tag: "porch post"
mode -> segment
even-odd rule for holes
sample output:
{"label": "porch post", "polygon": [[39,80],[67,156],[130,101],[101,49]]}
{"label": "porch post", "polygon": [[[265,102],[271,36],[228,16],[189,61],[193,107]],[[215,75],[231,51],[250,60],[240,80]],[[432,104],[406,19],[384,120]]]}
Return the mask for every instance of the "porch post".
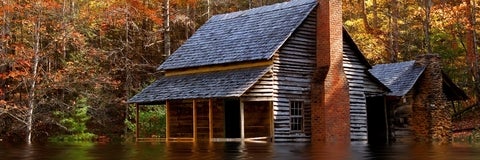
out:
{"label": "porch post", "polygon": [[213,109],[212,111],[213,107],[213,101],[210,97],[209,102],[209,117],[208,115],[209,119],[209,140],[212,141],[213,139]]}
{"label": "porch post", "polygon": [[136,114],[135,120],[136,122],[135,121],[136,125],[136,135],[135,139],[137,143],[138,142],[139,136],[140,135],[139,132],[139,126],[140,128],[139,123],[140,125],[139,120],[139,106],[136,102],[135,106]]}
{"label": "porch post", "polygon": [[169,112],[170,103],[167,99],[166,102],[166,123],[165,121],[166,125],[166,142],[168,142],[170,137],[170,129],[169,118],[170,110]]}
{"label": "porch post", "polygon": [[245,137],[244,131],[245,127],[244,116],[244,105],[243,101],[240,101],[240,124],[241,122],[240,126],[241,125],[240,127],[241,133],[240,132],[241,136],[240,134],[242,141],[243,141]]}
{"label": "porch post", "polygon": [[193,113],[193,141],[195,142],[197,139],[197,114],[196,105],[196,101],[194,98],[193,103],[193,107],[192,105]]}
{"label": "porch post", "polygon": [[271,141],[274,142],[274,118],[273,105],[273,101],[270,101],[269,106],[269,111],[270,127],[269,125],[270,135]]}

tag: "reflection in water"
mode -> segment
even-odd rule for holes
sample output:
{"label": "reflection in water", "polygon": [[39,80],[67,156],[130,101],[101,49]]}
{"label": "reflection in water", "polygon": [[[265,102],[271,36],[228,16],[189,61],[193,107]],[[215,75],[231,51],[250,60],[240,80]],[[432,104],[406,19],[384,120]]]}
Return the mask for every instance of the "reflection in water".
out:
{"label": "reflection in water", "polygon": [[405,144],[385,145],[370,145],[361,143],[357,143],[345,146],[339,145],[319,145],[304,143],[259,143],[239,142],[211,143],[207,142],[191,143],[184,142],[182,143],[148,143],[126,144],[99,144],[89,143],[55,144],[13,145],[12,144],[0,143],[0,159],[18,159],[35,160],[40,159],[63,160],[99,160],[103,159],[128,160],[132,159],[139,160],[155,160],[198,159],[202,160],[219,159],[260,159],[264,160],[277,159],[348,159],[386,159],[401,160],[408,159],[429,160],[433,159],[437,160],[462,159],[480,159],[480,146],[452,144],[453,145],[431,145],[421,144],[409,145]]}

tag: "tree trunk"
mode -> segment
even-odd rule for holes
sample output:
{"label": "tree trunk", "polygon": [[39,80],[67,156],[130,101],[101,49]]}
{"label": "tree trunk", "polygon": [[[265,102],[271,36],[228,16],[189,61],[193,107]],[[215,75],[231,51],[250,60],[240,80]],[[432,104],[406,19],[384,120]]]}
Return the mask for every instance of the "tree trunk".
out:
{"label": "tree trunk", "polygon": [[169,55],[170,57],[171,48],[170,31],[170,10],[169,12],[170,6],[170,0],[165,0],[164,13],[164,55],[168,57]]}
{"label": "tree trunk", "polygon": [[208,18],[206,19],[208,19],[212,16],[211,11],[211,0],[207,0],[207,12]]}
{"label": "tree trunk", "polygon": [[36,82],[37,77],[38,73],[38,67],[40,59],[39,51],[40,49],[40,32],[41,20],[39,15],[37,15],[37,17],[34,32],[35,39],[34,52],[34,58],[32,68],[32,77],[31,79],[28,99],[29,105],[27,115],[27,143],[31,145],[32,139],[33,124],[34,114],[34,110],[36,106],[35,102]]}
{"label": "tree trunk", "polygon": [[[471,0],[465,0],[466,6],[467,4],[466,16],[468,21],[466,22],[468,23],[466,29],[466,57],[467,65],[469,66],[471,74],[471,80],[474,85],[475,90],[477,95],[480,94],[479,86],[478,81],[479,76],[478,69],[477,55],[476,46],[475,19],[475,5],[472,6]],[[473,0],[473,3],[475,3],[475,0]]]}
{"label": "tree trunk", "polygon": [[[128,3],[126,1],[125,6],[125,12],[126,10],[125,17],[125,41],[124,48],[125,48],[121,60],[124,66],[125,73],[125,79],[123,87],[124,93],[124,97],[129,98],[130,96],[130,77],[129,79],[130,74],[130,70],[128,64],[129,63],[128,56],[130,53],[130,42],[129,37],[130,33],[129,26],[130,15],[129,8],[130,7]],[[125,117],[128,117],[129,113],[129,106],[128,104],[124,104],[124,107]],[[127,127],[125,127],[124,132],[125,133],[127,133]]]}
{"label": "tree trunk", "polygon": [[398,0],[392,0],[391,3],[391,13],[392,11],[391,18],[391,31],[392,39],[391,37],[392,43],[392,51],[390,59],[391,64],[392,63],[394,63],[398,61],[399,47],[399,35],[398,20],[399,16],[398,5]]}
{"label": "tree trunk", "polygon": [[[8,50],[8,41],[9,41],[7,36],[9,36],[9,30],[8,23],[9,25],[8,18],[8,14],[9,14],[7,10],[4,10],[3,15],[3,20],[0,43],[1,50],[0,52],[4,54],[6,54]],[[7,0],[2,0],[2,7],[7,7],[5,6],[9,5]]]}
{"label": "tree trunk", "polygon": [[424,30],[425,38],[424,42],[425,44],[426,54],[428,54],[432,53],[432,49],[430,43],[430,12],[432,3],[431,0],[424,0],[425,4],[425,14],[426,14],[424,22]]}
{"label": "tree trunk", "polygon": [[67,0],[63,0],[62,15],[62,48],[63,58],[65,61],[66,57],[66,47],[67,35],[66,18],[66,12]]}
{"label": "tree trunk", "polygon": [[372,27],[374,28],[378,28],[378,24],[379,20],[378,20],[379,18],[378,17],[377,6],[378,8],[377,4],[377,0],[373,0],[373,5],[372,3],[373,12],[372,10],[373,14],[373,18]]}

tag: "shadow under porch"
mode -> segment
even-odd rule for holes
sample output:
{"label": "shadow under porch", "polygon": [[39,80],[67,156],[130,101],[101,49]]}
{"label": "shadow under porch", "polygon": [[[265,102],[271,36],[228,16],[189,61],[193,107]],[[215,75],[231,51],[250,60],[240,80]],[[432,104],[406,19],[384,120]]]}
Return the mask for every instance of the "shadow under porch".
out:
{"label": "shadow under porch", "polygon": [[[238,98],[228,99],[198,99],[176,100],[169,100],[165,102],[166,110],[166,137],[156,141],[195,141],[273,141],[273,117],[272,102],[268,101],[242,101]],[[137,141],[151,141],[151,138],[147,138],[139,137],[140,127],[137,122]],[[137,111],[140,106],[137,105]]]}

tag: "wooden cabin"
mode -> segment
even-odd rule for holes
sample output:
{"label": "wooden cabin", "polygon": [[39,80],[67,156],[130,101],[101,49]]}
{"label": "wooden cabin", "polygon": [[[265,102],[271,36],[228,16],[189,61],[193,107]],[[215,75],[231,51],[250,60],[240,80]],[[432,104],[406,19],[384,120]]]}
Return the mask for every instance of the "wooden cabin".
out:
{"label": "wooden cabin", "polygon": [[[190,140],[194,141],[207,140],[211,141],[257,139],[263,139],[278,142],[310,142],[315,137],[321,141],[333,141],[343,139],[358,141],[366,141],[368,137],[367,128],[367,106],[369,98],[383,95],[389,89],[368,72],[371,67],[346,31],[341,26],[341,6],[331,6],[319,4],[316,0],[296,0],[237,12],[216,15],[211,18],[158,68],[164,75],[127,101],[138,105],[165,104],[167,109],[167,141],[182,140]],[[327,44],[338,44],[335,51],[331,52],[333,45],[325,46],[323,42]],[[373,109],[385,110],[383,105]],[[336,23],[324,23],[334,19]],[[332,90],[336,94],[329,94]]]}
{"label": "wooden cabin", "polygon": [[430,54],[418,56],[417,60],[396,63],[384,64],[378,64],[369,71],[391,90],[387,95],[387,108],[389,137],[390,141],[401,142],[424,141],[450,141],[452,129],[451,118],[452,114],[451,111],[455,101],[467,100],[468,96],[444,73],[441,70],[441,60],[438,55]]}

